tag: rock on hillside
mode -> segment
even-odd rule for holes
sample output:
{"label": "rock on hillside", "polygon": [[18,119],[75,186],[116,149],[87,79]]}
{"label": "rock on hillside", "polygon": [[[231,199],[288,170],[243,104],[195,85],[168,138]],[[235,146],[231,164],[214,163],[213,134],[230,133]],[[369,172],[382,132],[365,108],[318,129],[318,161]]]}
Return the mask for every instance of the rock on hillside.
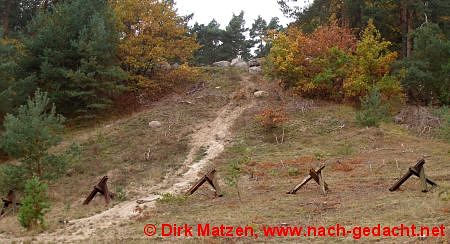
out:
{"label": "rock on hillside", "polygon": [[231,63],[228,61],[219,61],[214,63],[213,62],[213,66],[218,67],[230,67]]}

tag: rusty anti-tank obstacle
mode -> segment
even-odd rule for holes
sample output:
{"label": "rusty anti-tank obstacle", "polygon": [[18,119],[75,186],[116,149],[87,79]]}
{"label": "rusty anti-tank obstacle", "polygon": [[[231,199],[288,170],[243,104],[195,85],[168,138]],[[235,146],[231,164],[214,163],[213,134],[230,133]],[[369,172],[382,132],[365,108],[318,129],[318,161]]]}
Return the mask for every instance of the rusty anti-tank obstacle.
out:
{"label": "rusty anti-tank obstacle", "polygon": [[317,169],[310,169],[309,174],[302,182],[294,187],[291,191],[287,192],[287,194],[296,194],[298,190],[311,180],[314,180],[320,187],[323,193],[326,194],[329,189],[327,184],[324,180],[322,175],[322,171],[326,166],[327,165],[323,165]]}
{"label": "rusty anti-tank obstacle", "polygon": [[213,187],[216,196],[221,197],[223,196],[220,189],[215,176],[216,171],[217,170],[213,169],[210,171],[200,179],[187,191],[186,195],[191,195],[201,186],[206,182],[207,182]]}
{"label": "rusty anti-tank obstacle", "polygon": [[19,206],[22,204],[19,202],[17,202],[15,192],[12,190],[10,190],[5,198],[2,199],[3,205],[0,213],[0,217],[1,217],[7,213],[6,211],[11,204],[12,207],[12,211],[15,212],[17,206]]}
{"label": "rusty anti-tank obstacle", "polygon": [[115,194],[109,191],[108,188],[107,184],[108,176],[104,176],[99,182],[97,185],[95,185],[93,190],[92,191],[83,203],[83,205],[88,205],[93,199],[97,193],[99,193],[103,195],[105,200],[105,202],[107,205],[111,202],[109,201],[114,198]]}
{"label": "rusty anti-tank obstacle", "polygon": [[421,182],[422,192],[428,192],[428,188],[427,184],[429,184],[433,187],[437,186],[437,184],[433,181],[426,177],[424,167],[425,161],[426,160],[422,159],[417,162],[415,166],[409,168],[407,172],[388,190],[393,191],[395,191],[399,189],[401,185],[405,182],[413,175],[418,176]]}

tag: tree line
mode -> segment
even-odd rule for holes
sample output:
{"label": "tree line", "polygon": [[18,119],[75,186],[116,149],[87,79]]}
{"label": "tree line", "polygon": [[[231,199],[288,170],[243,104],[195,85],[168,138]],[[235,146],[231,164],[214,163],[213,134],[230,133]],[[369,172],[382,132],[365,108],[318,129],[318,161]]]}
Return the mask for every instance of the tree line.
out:
{"label": "tree line", "polygon": [[[245,28],[244,12],[234,14],[225,29],[221,29],[217,21],[213,20],[207,25],[197,23],[191,27],[187,25],[192,16],[180,16],[173,1],[141,0],[91,0],[19,0],[0,0],[0,22],[0,98],[2,102],[0,106],[0,118],[15,110],[38,88],[48,93],[50,100],[56,104],[57,111],[71,117],[80,118],[92,118],[113,105],[114,99],[124,94],[131,94],[133,98],[143,94],[156,97],[171,89],[175,84],[194,77],[197,73],[187,64],[208,65],[220,60],[231,60],[239,55],[247,60],[253,56],[251,49],[256,46],[255,56],[260,57],[267,55],[270,44],[265,41],[269,30],[282,30],[278,18],[274,18],[268,23],[260,17],[254,21],[252,28]],[[168,64],[178,64],[182,66],[174,70],[168,68]]]}
{"label": "tree line", "polygon": [[[397,1],[385,0],[366,0],[362,1],[350,0],[315,0],[303,9],[289,7],[292,0],[277,0],[286,15],[296,18],[295,22],[291,24],[291,28],[295,28],[308,35],[333,22],[339,27],[348,28],[355,38],[364,39],[365,30],[370,20],[388,47],[387,51],[395,52],[396,57],[388,62],[389,74],[392,85],[395,80],[399,81],[408,102],[423,104],[450,104],[450,98],[450,40],[450,2],[443,0],[401,0]],[[362,81],[362,83],[371,81],[366,77]],[[369,55],[375,54],[367,50]],[[373,52],[377,53],[376,49],[372,48]],[[352,49],[349,53],[355,53]],[[369,72],[377,72],[375,69]]]}
{"label": "tree line", "polygon": [[[270,20],[269,23],[260,16],[253,22],[251,28],[246,28],[246,22],[244,18],[244,12],[241,12],[237,15],[233,15],[228,25],[223,29],[220,28],[220,24],[214,19],[206,25],[197,23],[191,28],[191,32],[197,37],[198,42],[201,46],[194,55],[194,63],[198,65],[205,65],[224,60],[230,60],[239,56],[247,60],[253,57],[263,57],[267,55],[270,49],[270,43],[267,38],[270,31],[282,31],[283,27],[279,22],[279,18],[275,17]],[[255,48],[253,55],[251,48]]]}

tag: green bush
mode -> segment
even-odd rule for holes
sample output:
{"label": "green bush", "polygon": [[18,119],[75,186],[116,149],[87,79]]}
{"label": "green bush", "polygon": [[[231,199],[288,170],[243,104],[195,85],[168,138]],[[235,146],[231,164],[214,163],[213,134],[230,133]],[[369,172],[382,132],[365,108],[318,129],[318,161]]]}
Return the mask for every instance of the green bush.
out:
{"label": "green bush", "polygon": [[125,189],[123,186],[119,185],[120,186],[116,186],[115,191],[116,195],[116,199],[120,200],[118,201],[123,201],[127,200],[127,197]]}
{"label": "green bush", "polygon": [[184,203],[188,199],[187,196],[183,195],[175,195],[168,193],[163,193],[159,199],[157,199],[157,202],[165,204],[169,204],[169,205],[173,204],[175,205]]}
{"label": "green bush", "polygon": [[356,113],[356,120],[360,125],[372,127],[373,126],[377,126],[388,117],[389,113],[389,107],[385,104],[383,104],[379,90],[373,89],[370,94],[361,100],[361,110]]}
{"label": "green bush", "polygon": [[64,172],[67,164],[65,156],[52,154],[47,151],[61,142],[60,134],[64,128],[63,124],[64,118],[56,114],[54,106],[49,109],[49,100],[46,93],[43,93],[37,90],[33,99],[28,99],[27,103],[19,108],[17,115],[8,114],[5,118],[4,125],[5,131],[0,142],[0,147],[11,157],[18,160],[20,164],[3,166],[0,171],[4,176],[0,180],[5,182],[0,185],[16,184],[12,189],[23,188],[23,179],[28,179],[34,176],[40,177],[43,179],[52,179]]}
{"label": "green bush", "polygon": [[44,227],[44,217],[45,213],[49,210],[50,206],[48,198],[47,193],[48,188],[46,184],[39,181],[38,177],[34,177],[25,183],[25,195],[22,201],[22,205],[19,211],[18,218],[21,225],[26,228],[29,229],[36,227]]}
{"label": "green bush", "polygon": [[226,182],[229,186],[236,186],[241,173],[242,166],[250,162],[251,158],[250,156],[246,155],[244,155],[239,158],[233,159],[229,162],[227,170],[227,177],[225,178]]}
{"label": "green bush", "polygon": [[300,175],[300,172],[298,168],[296,168],[290,167],[288,170],[288,175],[291,176],[296,176]]}

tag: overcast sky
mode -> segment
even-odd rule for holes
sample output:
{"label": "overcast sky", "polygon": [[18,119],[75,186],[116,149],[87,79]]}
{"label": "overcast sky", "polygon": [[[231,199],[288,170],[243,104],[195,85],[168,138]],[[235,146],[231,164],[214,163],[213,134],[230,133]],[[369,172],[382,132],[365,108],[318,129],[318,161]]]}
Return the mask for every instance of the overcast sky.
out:
{"label": "overcast sky", "polygon": [[[273,17],[279,17],[281,24],[285,25],[291,21],[282,14],[276,0],[176,0],[176,7],[178,8],[178,12],[183,15],[194,13],[194,19],[190,22],[191,25],[197,22],[203,24],[207,24],[214,18],[221,24],[221,28],[225,28],[231,18],[233,13],[238,14],[244,9],[247,28],[252,26],[251,25],[258,15],[261,15],[267,22]],[[302,0],[298,2],[303,2]]]}

